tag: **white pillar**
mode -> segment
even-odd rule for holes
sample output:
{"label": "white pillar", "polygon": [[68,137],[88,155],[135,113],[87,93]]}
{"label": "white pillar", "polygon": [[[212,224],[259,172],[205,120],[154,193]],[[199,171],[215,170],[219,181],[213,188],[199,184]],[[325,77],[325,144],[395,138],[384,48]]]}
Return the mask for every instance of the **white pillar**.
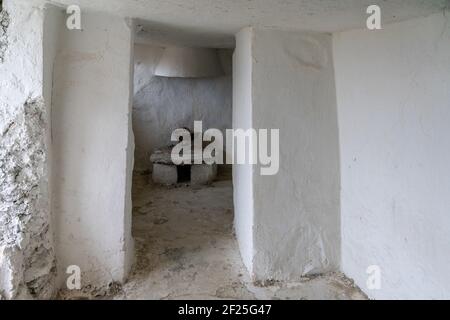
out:
{"label": "white pillar", "polygon": [[261,176],[259,164],[253,167],[234,165],[236,232],[243,259],[255,279],[295,280],[304,275],[338,270],[340,257],[339,159],[337,116],[333,64],[331,50],[331,36],[326,34],[291,32],[268,29],[247,28],[237,33],[235,54],[233,124],[234,128],[280,129],[280,168],[278,174],[271,176]]}
{"label": "white pillar", "polygon": [[113,281],[123,282],[130,268],[133,255],[133,244],[131,236],[131,179],[133,164],[134,142],[131,129],[132,61],[133,36],[134,30],[133,25],[123,18],[106,14],[82,11],[82,31],[64,28],[55,62],[52,112],[53,152],[53,179],[52,206],[55,216],[58,267],[60,271],[59,284],[63,287],[66,276],[65,271],[70,264],[79,266],[82,273],[81,285],[104,286]]}

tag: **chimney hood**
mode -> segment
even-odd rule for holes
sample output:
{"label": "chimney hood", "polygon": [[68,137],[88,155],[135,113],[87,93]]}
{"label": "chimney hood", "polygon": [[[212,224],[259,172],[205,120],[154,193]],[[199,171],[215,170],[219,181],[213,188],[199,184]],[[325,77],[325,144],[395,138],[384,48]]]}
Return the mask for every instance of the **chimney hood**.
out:
{"label": "chimney hood", "polygon": [[218,54],[217,49],[204,48],[172,47],[166,47],[155,70],[155,76],[170,77],[197,78],[206,77],[216,77],[221,76],[224,74]]}

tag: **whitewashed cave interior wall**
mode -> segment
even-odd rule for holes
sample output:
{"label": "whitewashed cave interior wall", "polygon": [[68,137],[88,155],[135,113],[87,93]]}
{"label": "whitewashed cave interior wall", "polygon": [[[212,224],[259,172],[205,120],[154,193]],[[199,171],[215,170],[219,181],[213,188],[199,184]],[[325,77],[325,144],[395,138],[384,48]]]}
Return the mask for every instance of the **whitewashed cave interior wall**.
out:
{"label": "whitewashed cave interior wall", "polygon": [[133,139],[130,129],[131,106],[132,56],[134,29],[132,23],[122,18],[102,13],[82,12],[82,31],[62,29],[60,43],[55,61],[52,112],[52,166],[52,181],[55,187],[52,193],[52,208],[55,220],[57,258],[60,286],[64,284],[67,266],[74,265],[79,266],[82,273],[82,285],[89,284],[94,287],[102,287],[113,281],[123,282],[130,268],[133,254],[133,242],[131,236],[131,209],[130,180],[132,167]]}
{"label": "whitewashed cave interior wall", "polygon": [[[334,49],[340,134],[341,169],[342,270],[350,277],[372,298],[385,299],[450,298],[450,279],[448,272],[450,261],[450,213],[450,12],[384,26],[382,31],[356,30],[334,34]],[[366,283],[368,266],[379,266],[381,281],[379,290],[368,290]]]}
{"label": "whitewashed cave interior wall", "polygon": [[231,127],[232,107],[232,86],[231,71],[232,49],[219,49],[218,53],[224,70],[224,76],[208,78],[176,78],[155,76],[154,72],[163,51],[162,47],[153,46],[142,44],[136,44],[134,62],[135,66],[134,77],[133,122],[133,129],[135,137],[135,171],[151,170],[149,158],[151,153],[156,149],[171,144],[170,137],[174,129],[185,127],[192,129],[195,120],[203,121],[203,129],[214,128],[224,130]]}
{"label": "whitewashed cave interior wall", "polygon": [[[306,275],[338,270],[340,261],[339,160],[339,151],[334,71],[331,46],[331,35],[324,34],[293,32],[269,29],[247,28],[238,33],[235,64],[241,70],[234,75],[242,86],[236,87],[233,121],[234,128],[280,129],[280,167],[277,175],[261,176],[259,165],[249,169],[237,168],[234,173],[235,188],[248,195],[245,201],[235,202],[236,222],[239,246],[247,267],[256,280],[292,280]],[[246,241],[249,237],[252,241],[252,247]]]}
{"label": "whitewashed cave interior wall", "polygon": [[336,97],[332,51],[332,39],[331,34],[294,32],[266,29],[253,29],[252,46],[252,120],[254,128],[280,128],[280,171],[274,176],[261,176],[260,165],[256,166],[253,176],[254,222],[254,245],[255,251],[253,271],[256,278],[264,279],[292,280],[304,275],[315,274],[338,270],[340,262],[339,148]]}
{"label": "whitewashed cave interior wall", "polygon": [[0,296],[7,298],[50,298],[55,292],[56,264],[52,230],[50,204],[50,183],[48,178],[50,157],[50,128],[49,113],[51,102],[48,87],[44,85],[52,71],[51,59],[55,48],[49,37],[56,37],[54,29],[58,16],[58,11],[52,7],[45,7],[43,1],[5,0],[2,5],[4,10],[1,14],[0,49],[0,168]]}

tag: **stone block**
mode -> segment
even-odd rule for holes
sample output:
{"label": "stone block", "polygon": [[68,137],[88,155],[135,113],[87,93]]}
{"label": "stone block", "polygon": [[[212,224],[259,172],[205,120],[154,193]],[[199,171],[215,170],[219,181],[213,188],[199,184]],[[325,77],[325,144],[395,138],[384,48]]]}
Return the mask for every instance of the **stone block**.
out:
{"label": "stone block", "polygon": [[177,183],[178,178],[177,171],[177,167],[174,165],[169,165],[153,163],[153,171],[152,176],[153,182],[166,185],[172,185]]}
{"label": "stone block", "polygon": [[192,165],[191,168],[191,184],[195,185],[202,184],[207,184],[211,183],[216,177],[217,175],[217,165],[215,164],[210,165],[206,164],[203,164],[199,165]]}

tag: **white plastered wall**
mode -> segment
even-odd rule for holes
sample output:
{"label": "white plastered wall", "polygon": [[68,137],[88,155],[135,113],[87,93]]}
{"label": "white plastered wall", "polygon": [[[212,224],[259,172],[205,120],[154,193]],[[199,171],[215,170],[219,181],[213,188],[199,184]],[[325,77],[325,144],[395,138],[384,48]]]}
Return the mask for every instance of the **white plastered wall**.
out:
{"label": "white plastered wall", "polygon": [[53,162],[53,181],[52,208],[55,216],[58,265],[61,286],[68,265],[77,265],[82,269],[82,285],[102,286],[112,281],[123,281],[130,267],[133,248],[131,233],[131,175],[134,147],[130,123],[132,88],[132,55],[133,25],[124,19],[105,14],[82,12],[82,30],[69,30],[62,26],[59,50],[55,61],[52,114]]}
{"label": "white plastered wall", "polygon": [[244,261],[255,279],[263,280],[267,279],[288,280],[297,279],[303,275],[319,273],[338,269],[340,255],[339,172],[338,137],[334,75],[331,47],[331,36],[326,34],[314,34],[265,29],[245,29],[237,34],[235,60],[235,97],[233,110],[234,128],[280,129],[280,168],[278,174],[271,176],[261,176],[259,167],[235,166],[235,207],[237,236]]}
{"label": "white plastered wall", "polygon": [[[450,278],[448,274],[450,263],[450,164],[450,21],[448,12],[383,27],[380,31],[358,30],[334,34],[334,43],[340,136],[341,166],[342,270],[350,277],[372,298],[385,299],[450,298]],[[366,269],[371,265],[378,265],[381,271],[381,289],[368,291]]]}
{"label": "white plastered wall", "polygon": [[258,165],[253,173],[254,207],[254,242],[255,250],[254,273],[257,278],[284,280],[296,279],[303,275],[320,273],[338,269],[340,253],[339,212],[339,160],[335,87],[330,35],[272,30],[255,30],[253,35],[252,118],[254,128],[280,129],[280,170],[275,176],[261,176]]}

